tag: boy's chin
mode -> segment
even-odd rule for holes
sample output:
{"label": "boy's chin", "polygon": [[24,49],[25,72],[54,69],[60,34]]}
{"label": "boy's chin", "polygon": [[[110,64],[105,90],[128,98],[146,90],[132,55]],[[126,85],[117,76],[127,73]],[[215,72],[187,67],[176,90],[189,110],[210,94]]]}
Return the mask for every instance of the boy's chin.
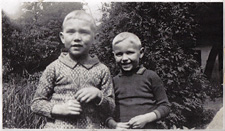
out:
{"label": "boy's chin", "polygon": [[69,53],[73,56],[79,56],[83,53],[80,51],[70,51]]}
{"label": "boy's chin", "polygon": [[74,59],[82,59],[86,57],[86,55],[81,53],[70,53],[70,56]]}
{"label": "boy's chin", "polygon": [[122,66],[120,67],[123,72],[132,72],[138,68],[138,65],[137,67],[132,65],[133,66],[123,66],[125,67]]}
{"label": "boy's chin", "polygon": [[76,57],[81,57],[85,55],[85,52],[83,51],[71,51],[69,52],[71,56]]}

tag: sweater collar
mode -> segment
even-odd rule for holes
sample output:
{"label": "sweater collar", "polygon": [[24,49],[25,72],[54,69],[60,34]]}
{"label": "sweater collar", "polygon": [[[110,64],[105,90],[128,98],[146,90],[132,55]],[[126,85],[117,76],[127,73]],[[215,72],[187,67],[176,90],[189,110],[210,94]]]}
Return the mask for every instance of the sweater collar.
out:
{"label": "sweater collar", "polygon": [[[134,74],[143,75],[144,71],[145,73],[146,68],[142,65],[135,71],[134,72],[134,73],[131,72],[130,74]],[[120,70],[119,74],[117,75],[121,76],[125,76],[127,74],[125,74]]]}
{"label": "sweater collar", "polygon": [[80,61],[75,61],[72,59],[71,58],[67,52],[62,52],[58,59],[60,59],[58,60],[67,66],[73,69],[74,68],[79,64],[83,66],[84,67],[89,70],[90,69],[94,66],[99,63],[99,61],[97,57],[98,56],[90,57],[85,61],[82,61],[78,62]]}

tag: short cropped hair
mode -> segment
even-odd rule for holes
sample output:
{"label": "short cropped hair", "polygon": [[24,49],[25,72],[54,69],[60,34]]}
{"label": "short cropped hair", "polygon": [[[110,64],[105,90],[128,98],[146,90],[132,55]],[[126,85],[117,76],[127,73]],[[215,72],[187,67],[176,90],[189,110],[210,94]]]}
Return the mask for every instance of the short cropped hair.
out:
{"label": "short cropped hair", "polygon": [[75,10],[66,15],[66,18],[65,16],[62,26],[62,30],[64,26],[66,21],[70,20],[71,19],[77,19],[86,21],[90,23],[91,25],[92,30],[95,31],[96,31],[96,26],[94,18],[89,14],[82,10]]}
{"label": "short cropped hair", "polygon": [[127,39],[129,39],[130,42],[135,44],[141,47],[142,47],[142,45],[140,39],[135,34],[128,32],[123,32],[119,34],[113,39],[112,46],[113,46]]}

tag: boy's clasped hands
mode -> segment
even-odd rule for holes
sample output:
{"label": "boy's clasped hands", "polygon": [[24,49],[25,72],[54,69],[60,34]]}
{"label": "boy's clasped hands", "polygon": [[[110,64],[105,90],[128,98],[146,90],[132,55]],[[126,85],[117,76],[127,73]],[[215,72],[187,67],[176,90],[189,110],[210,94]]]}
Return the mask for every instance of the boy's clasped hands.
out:
{"label": "boy's clasped hands", "polygon": [[101,99],[102,95],[101,91],[97,88],[93,87],[86,87],[88,88],[83,88],[78,91],[77,92],[75,95],[75,99],[68,100],[67,102],[60,104],[55,105],[52,110],[52,114],[59,115],[80,115],[81,111],[82,113],[82,108],[80,103],[88,103],[93,100],[96,99]]}
{"label": "boy's clasped hands", "polygon": [[136,129],[143,128],[146,124],[155,120],[157,116],[156,115],[154,112],[152,112],[145,114],[136,116],[132,118],[127,122],[118,122],[116,126],[116,129]]}
{"label": "boy's clasped hands", "polygon": [[149,113],[141,115],[136,116],[132,118],[127,122],[118,122],[116,126],[116,129],[138,129],[142,128],[149,122],[153,121],[156,117],[155,113],[151,112],[152,113]]}

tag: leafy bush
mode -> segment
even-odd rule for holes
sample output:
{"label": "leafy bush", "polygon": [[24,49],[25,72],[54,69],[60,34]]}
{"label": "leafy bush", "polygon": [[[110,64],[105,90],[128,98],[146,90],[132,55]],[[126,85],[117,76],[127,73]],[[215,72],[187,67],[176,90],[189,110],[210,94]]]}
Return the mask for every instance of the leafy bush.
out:
{"label": "leafy bush", "polygon": [[210,84],[202,73],[198,63],[194,57],[193,52],[190,48],[196,44],[196,36],[198,25],[194,18],[193,10],[199,4],[193,3],[140,3],[133,2],[129,3],[112,3],[109,7],[109,5],[102,6],[105,12],[99,32],[97,39],[98,44],[95,48],[100,60],[104,62],[108,66],[109,66],[113,75],[117,74],[118,70],[115,64],[112,53],[111,43],[114,37],[121,32],[127,31],[136,34],[141,40],[145,48],[145,55],[141,62],[149,69],[151,69],[157,72],[163,81],[165,85],[171,106],[172,110],[170,114],[164,121],[166,124],[167,128],[173,128],[174,125],[178,128],[183,128],[183,126],[189,128],[197,127],[202,124],[202,119],[206,119],[203,116],[208,113],[203,107],[203,103],[206,96],[206,91],[210,88]]}

